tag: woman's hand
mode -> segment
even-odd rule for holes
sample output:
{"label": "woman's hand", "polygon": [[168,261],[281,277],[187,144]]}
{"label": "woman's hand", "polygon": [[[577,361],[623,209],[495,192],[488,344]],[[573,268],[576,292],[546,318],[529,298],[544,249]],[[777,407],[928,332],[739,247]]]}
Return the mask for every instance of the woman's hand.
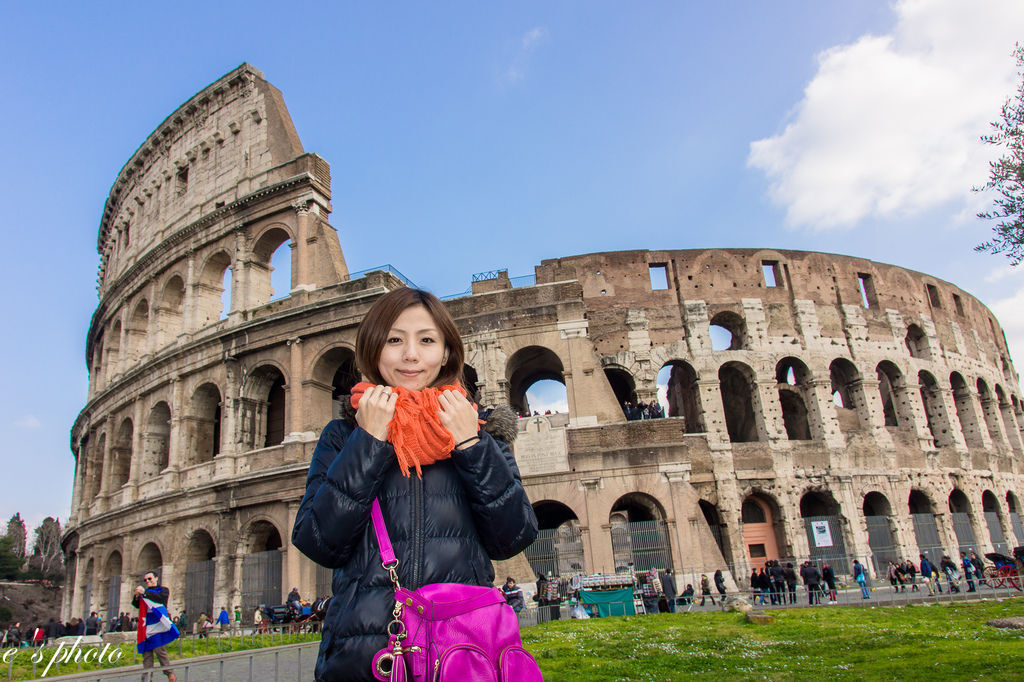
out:
{"label": "woman's hand", "polygon": [[[439,395],[438,400],[440,407],[439,416],[441,423],[452,435],[456,444],[464,444],[455,449],[464,449],[473,445],[478,442],[471,439],[478,438],[479,426],[478,413],[466,397],[460,393],[450,390],[446,390]],[[467,439],[471,442],[464,443]]]}
{"label": "woman's hand", "polygon": [[361,396],[356,414],[356,421],[359,426],[376,439],[383,441],[387,440],[388,426],[394,415],[397,396],[390,387],[378,385],[368,388]]}

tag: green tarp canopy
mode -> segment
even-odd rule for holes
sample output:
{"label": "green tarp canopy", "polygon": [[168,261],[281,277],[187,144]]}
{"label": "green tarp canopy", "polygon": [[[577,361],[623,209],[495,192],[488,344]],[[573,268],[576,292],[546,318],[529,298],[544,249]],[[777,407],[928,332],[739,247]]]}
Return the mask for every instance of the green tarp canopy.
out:
{"label": "green tarp canopy", "polygon": [[597,606],[598,615],[602,617],[612,616],[635,615],[633,592],[631,587],[617,590],[580,590],[579,595],[581,603],[585,605],[592,604]]}

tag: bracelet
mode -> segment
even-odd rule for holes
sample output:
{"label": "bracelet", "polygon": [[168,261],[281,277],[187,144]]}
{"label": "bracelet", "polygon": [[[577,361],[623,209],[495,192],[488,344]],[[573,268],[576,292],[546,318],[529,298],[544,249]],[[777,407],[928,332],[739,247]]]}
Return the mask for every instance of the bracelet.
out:
{"label": "bracelet", "polygon": [[477,434],[459,443],[455,444],[453,449],[457,449],[464,445],[465,445],[475,440],[478,441],[480,440],[480,436]]}

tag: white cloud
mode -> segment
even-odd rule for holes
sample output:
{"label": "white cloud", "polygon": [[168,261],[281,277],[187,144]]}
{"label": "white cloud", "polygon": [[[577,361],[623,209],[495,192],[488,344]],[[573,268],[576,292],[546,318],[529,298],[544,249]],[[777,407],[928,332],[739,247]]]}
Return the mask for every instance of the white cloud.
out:
{"label": "white cloud", "polygon": [[747,164],[764,171],[771,181],[770,197],[786,209],[787,224],[819,230],[852,226],[867,216],[893,218],[914,214],[954,199],[962,202],[959,220],[969,220],[983,203],[969,189],[984,182],[994,149],[979,142],[979,136],[988,132],[989,122],[997,117],[1003,101],[1015,92],[1016,72],[1011,52],[1017,40],[1024,40],[1024,3],[1019,0],[901,0],[895,4],[896,23],[890,35],[860,37],[854,44],[834,47],[818,55],[819,68],[781,134],[753,142]]}
{"label": "white cloud", "polygon": [[545,27],[533,27],[525,32],[520,39],[518,48],[512,58],[511,63],[503,74],[503,82],[508,85],[514,85],[524,80],[532,59],[533,54],[539,46],[545,42],[549,34]]}
{"label": "white cloud", "polygon": [[38,418],[33,415],[24,415],[13,422],[13,426],[17,428],[28,429],[37,429],[41,427],[42,423]]}
{"label": "white cloud", "polygon": [[1006,298],[998,300],[989,306],[1005,333],[1014,367],[1019,373],[1024,365],[1024,285]]}

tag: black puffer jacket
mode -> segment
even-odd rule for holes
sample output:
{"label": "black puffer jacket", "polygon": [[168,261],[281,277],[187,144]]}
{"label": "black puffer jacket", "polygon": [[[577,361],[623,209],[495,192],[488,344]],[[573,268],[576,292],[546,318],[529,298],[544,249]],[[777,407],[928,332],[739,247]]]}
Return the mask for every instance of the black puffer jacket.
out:
{"label": "black puffer jacket", "polygon": [[322,433],[310,464],[306,491],[298,511],[291,542],[316,563],[335,569],[332,584],[334,596],[326,615],[316,672],[316,680],[372,680],[371,657],[386,644],[385,630],[394,603],[393,588],[381,565],[377,543],[369,519],[371,500],[378,498],[399,565],[398,572],[401,586],[414,589],[429,583],[446,582],[491,586],[495,577],[490,559],[506,559],[524,550],[537,536],[537,523],[508,443],[516,436],[516,417],[508,407],[481,414],[487,421],[478,444],[453,453],[451,458],[423,468],[423,478],[402,476],[391,444],[377,440],[355,425],[353,415],[329,423]]}

